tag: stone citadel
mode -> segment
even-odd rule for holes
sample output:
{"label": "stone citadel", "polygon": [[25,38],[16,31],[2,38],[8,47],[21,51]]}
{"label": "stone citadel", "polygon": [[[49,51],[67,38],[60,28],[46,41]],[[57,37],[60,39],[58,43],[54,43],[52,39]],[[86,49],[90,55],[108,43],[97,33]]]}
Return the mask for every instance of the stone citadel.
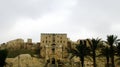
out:
{"label": "stone citadel", "polygon": [[43,63],[50,63],[46,66],[49,66],[49,64],[54,64],[52,63],[57,64],[58,64],[58,61],[67,61],[69,54],[70,53],[68,53],[66,48],[68,48],[73,42],[68,39],[70,38],[68,38],[66,33],[41,33],[40,42],[34,43],[33,44],[32,39],[29,38],[29,40],[28,38],[26,43],[22,38],[21,40],[21,38],[9,41],[6,43],[1,44],[0,50],[1,49],[6,49],[15,50],[22,49],[33,50],[41,48],[40,49],[39,54],[40,54],[40,58],[45,62]]}
{"label": "stone citadel", "polygon": [[[71,54],[68,51],[68,49],[75,48],[76,46],[76,44],[78,44],[86,39],[80,39],[75,42],[72,41],[68,38],[66,33],[41,33],[40,40],[40,41],[36,43],[32,42],[32,39],[28,38],[26,43],[22,38],[21,40],[21,38],[9,41],[9,42],[1,44],[0,49],[4,49],[15,50],[13,51],[19,50],[17,49],[24,50],[22,49],[33,51],[37,49],[39,49],[39,58],[35,55],[31,56],[26,54],[21,54],[17,56],[14,58],[7,58],[6,62],[7,62],[8,67],[10,67],[11,64],[12,66],[13,67],[19,67],[17,66],[25,67],[29,67],[27,66],[31,67],[34,66],[38,67],[42,66],[40,67],[68,67],[72,65],[72,67],[81,67],[79,66],[80,61],[78,57],[74,56],[76,57],[71,58]],[[91,60],[85,59],[85,67],[93,67],[93,62],[92,64]],[[102,63],[104,66],[104,62],[101,62],[100,65],[100,67]],[[62,64],[64,66],[59,66]],[[89,44],[86,45],[89,46]],[[19,59],[20,57],[21,59],[21,60]],[[18,61],[20,62],[15,62]],[[35,64],[32,64],[33,63]]]}

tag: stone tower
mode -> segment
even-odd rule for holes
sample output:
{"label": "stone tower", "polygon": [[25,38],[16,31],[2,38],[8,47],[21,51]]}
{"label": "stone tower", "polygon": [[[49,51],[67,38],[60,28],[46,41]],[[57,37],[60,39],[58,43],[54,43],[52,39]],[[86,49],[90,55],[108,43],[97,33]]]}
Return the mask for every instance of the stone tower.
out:
{"label": "stone tower", "polygon": [[47,33],[42,33],[41,36],[41,45],[42,49],[41,52],[41,56],[45,58],[45,60],[49,60],[53,58],[55,58],[55,61],[60,60],[64,57],[64,53],[63,55],[65,49],[67,46],[67,34],[61,34]]}

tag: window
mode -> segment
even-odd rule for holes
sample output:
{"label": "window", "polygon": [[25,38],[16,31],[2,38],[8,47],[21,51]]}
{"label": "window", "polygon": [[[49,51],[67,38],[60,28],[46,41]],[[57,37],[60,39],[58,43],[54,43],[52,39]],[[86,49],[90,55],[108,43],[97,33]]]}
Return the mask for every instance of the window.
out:
{"label": "window", "polygon": [[55,40],[52,41],[55,42]]}
{"label": "window", "polygon": [[65,41],[64,42],[65,44]]}
{"label": "window", "polygon": [[63,42],[61,41],[60,41],[61,43]]}
{"label": "window", "polygon": [[55,44],[52,44],[53,47]]}
{"label": "window", "polygon": [[62,39],[62,37],[59,38]]}
{"label": "window", "polygon": [[55,48],[52,48],[53,53],[55,50]]}

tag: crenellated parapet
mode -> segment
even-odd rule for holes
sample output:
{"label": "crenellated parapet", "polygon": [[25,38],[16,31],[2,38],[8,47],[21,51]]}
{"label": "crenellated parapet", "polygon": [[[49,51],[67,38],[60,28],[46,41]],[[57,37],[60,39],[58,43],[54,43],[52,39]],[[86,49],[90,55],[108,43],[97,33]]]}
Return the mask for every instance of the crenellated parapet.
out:
{"label": "crenellated parapet", "polygon": [[68,35],[65,33],[41,33],[41,35]]}

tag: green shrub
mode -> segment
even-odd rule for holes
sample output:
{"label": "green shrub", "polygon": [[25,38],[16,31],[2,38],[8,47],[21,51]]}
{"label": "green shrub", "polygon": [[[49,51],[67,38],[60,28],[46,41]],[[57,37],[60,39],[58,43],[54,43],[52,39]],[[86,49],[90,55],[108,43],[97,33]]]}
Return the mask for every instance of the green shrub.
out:
{"label": "green shrub", "polygon": [[7,56],[8,51],[5,49],[4,50],[0,50],[0,67],[3,67],[5,65],[5,61]]}
{"label": "green shrub", "polygon": [[31,50],[23,49],[18,49],[16,50],[9,50],[7,58],[8,57],[9,58],[13,58],[21,54],[30,54],[32,57],[35,53],[35,52]]}

